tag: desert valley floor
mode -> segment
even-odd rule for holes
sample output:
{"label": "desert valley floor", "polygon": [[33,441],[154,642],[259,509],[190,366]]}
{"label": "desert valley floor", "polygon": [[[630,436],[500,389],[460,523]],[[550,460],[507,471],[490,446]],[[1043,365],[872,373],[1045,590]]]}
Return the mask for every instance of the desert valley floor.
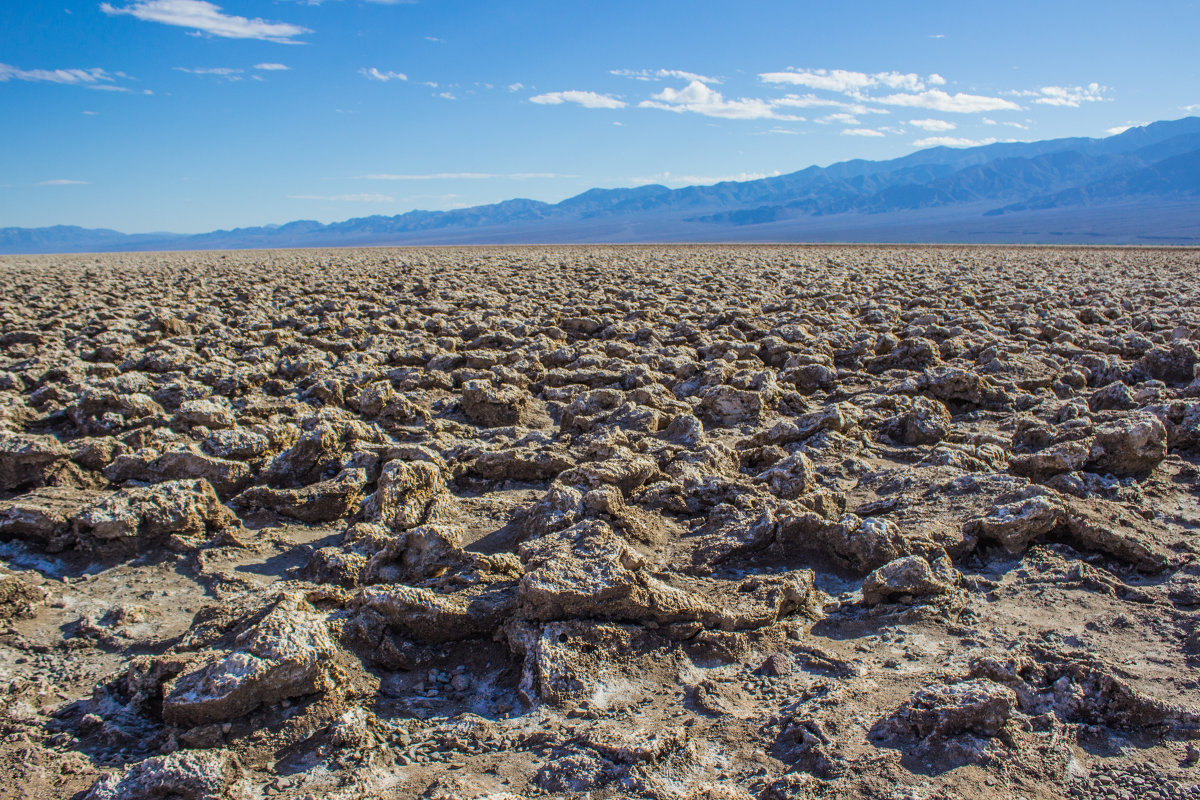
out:
{"label": "desert valley floor", "polygon": [[0,257],[0,797],[147,800],[233,798],[858,798],[1200,798],[1200,250],[1078,248],[635,246],[271,251]]}

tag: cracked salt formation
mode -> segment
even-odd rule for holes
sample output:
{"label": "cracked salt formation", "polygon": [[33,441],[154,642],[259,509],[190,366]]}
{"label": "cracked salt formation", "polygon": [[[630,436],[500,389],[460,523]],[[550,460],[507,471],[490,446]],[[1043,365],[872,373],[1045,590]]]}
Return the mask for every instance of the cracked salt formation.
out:
{"label": "cracked salt formation", "polygon": [[1193,250],[1120,249],[707,246],[283,251],[0,258],[10,288],[0,306],[0,790],[38,798],[572,797],[719,798],[1038,796],[1199,798],[1200,662],[1200,256]]}

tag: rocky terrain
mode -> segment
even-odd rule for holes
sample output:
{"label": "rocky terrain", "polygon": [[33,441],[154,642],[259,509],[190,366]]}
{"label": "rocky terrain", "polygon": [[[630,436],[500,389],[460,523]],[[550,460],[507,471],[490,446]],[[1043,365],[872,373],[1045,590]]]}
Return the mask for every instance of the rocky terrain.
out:
{"label": "rocky terrain", "polygon": [[708,246],[286,251],[0,258],[0,338],[0,797],[146,800],[224,798],[896,798],[1200,798],[1200,252],[1192,250]]}

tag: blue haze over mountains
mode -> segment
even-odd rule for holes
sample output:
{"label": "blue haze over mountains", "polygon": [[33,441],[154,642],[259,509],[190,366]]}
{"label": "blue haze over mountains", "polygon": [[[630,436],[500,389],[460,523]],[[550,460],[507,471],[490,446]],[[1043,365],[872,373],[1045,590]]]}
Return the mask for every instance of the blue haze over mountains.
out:
{"label": "blue haze over mountains", "polygon": [[757,180],[672,189],[657,184],[624,189],[593,189],[553,205],[524,198],[451,211],[414,211],[394,216],[369,216],[330,224],[308,221],[190,235],[124,233],[67,226],[40,228],[0,228],[0,253],[28,253],[390,245],[621,242],[954,242],[1140,244],[1200,244],[1200,117],[1179,120],[1158,122],[1102,139],[1070,138],[1021,143],[999,143],[963,149],[936,147],[888,161],[853,160]]}

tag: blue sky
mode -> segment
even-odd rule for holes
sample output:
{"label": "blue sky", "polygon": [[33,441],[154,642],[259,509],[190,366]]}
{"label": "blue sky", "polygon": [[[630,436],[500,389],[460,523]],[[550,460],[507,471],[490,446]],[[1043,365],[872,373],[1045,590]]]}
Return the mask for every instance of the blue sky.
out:
{"label": "blue sky", "polygon": [[522,196],[555,202],[594,186],[677,185],[759,177],[852,158],[885,159],[933,145],[1105,135],[1124,126],[1200,113],[1200,61],[1195,44],[1200,12],[1192,2],[867,2],[669,1],[521,2],[315,0],[5,0],[0,8],[0,227],[69,224],[122,230],[192,232],[310,218],[326,222],[358,216],[461,207]]}

